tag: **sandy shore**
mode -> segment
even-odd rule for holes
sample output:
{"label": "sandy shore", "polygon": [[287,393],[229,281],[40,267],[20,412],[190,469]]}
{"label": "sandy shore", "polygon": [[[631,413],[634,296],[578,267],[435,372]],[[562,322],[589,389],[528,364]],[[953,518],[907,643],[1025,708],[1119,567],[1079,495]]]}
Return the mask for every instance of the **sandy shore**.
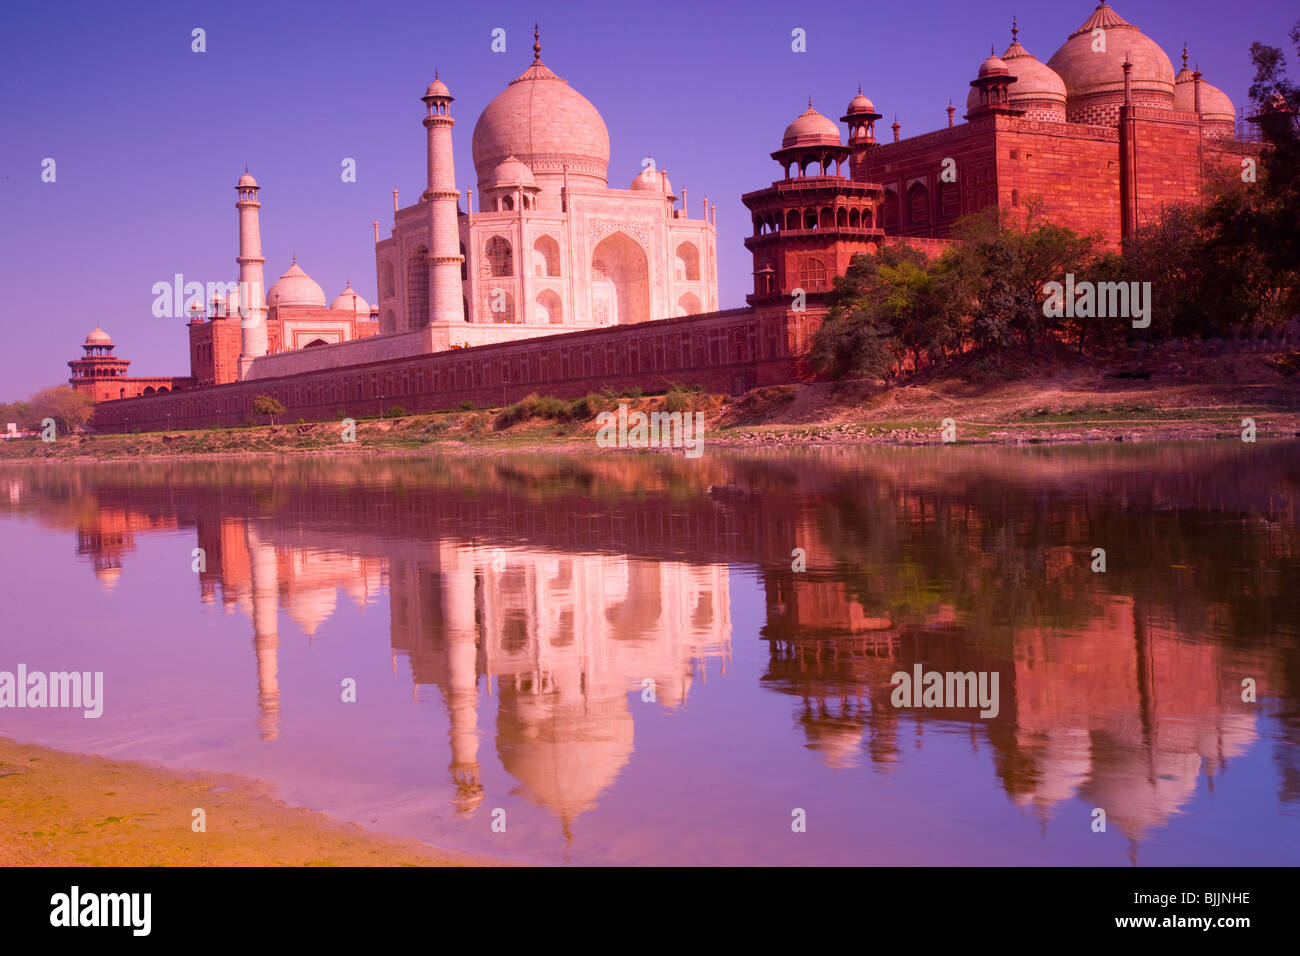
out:
{"label": "sandy shore", "polygon": [[[0,866],[259,866],[451,866],[494,865],[503,862],[441,850],[417,841],[378,835],[276,799],[264,783],[233,775],[175,772],[138,763],[65,753],[0,737]],[[206,814],[206,833],[191,831],[194,808],[202,808]]]}

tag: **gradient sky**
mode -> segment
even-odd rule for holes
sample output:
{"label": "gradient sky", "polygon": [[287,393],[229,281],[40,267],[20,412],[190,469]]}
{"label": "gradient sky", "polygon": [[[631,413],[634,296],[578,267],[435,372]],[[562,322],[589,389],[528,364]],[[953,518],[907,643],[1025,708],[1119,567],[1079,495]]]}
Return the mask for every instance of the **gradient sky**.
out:
{"label": "gradient sky", "polygon": [[[288,267],[292,252],[332,300],[349,277],[368,302],[376,297],[372,219],[389,235],[393,187],[407,206],[424,186],[425,142],[421,96],[436,68],[452,90],[457,186],[475,189],[469,139],[481,109],[531,62],[532,22],[541,20],[544,62],[596,105],[606,121],[611,139],[610,186],[626,189],[648,154],[689,194],[692,217],[706,194],[718,207],[720,305],[743,306],[752,266],[742,243],[749,219],[739,197],[780,175],[769,155],[807,100],[836,120],[860,84],[889,124],[897,112],[904,138],[944,126],[949,99],[960,108],[991,42],[999,53],[1008,45],[1011,16],[1019,16],[1021,42],[1044,63],[1093,10],[1093,0],[975,5],[954,0],[832,4],[655,2],[360,3],[319,0],[310,4],[252,3],[23,4],[6,10],[6,54],[2,63],[0,281],[10,290],[0,360],[0,402],[64,381],[86,334],[97,325],[109,332],[135,375],[189,374],[184,319],[154,319],[152,285],[179,273],[201,282],[237,279],[237,228],[234,185],[246,164],[260,182],[267,285]],[[1231,6],[1197,0],[1119,0],[1116,10],[1163,46],[1177,67],[1184,40],[1204,74],[1241,106],[1253,75],[1247,52],[1254,39],[1291,50],[1285,35],[1298,16],[1291,0]],[[507,30],[507,52],[490,52],[491,30]],[[791,30],[807,30],[807,53],[791,52]],[[206,29],[207,53],[190,52],[194,27]],[[357,183],[341,182],[343,158],[357,160]],[[57,182],[40,181],[44,157],[57,160]]]}

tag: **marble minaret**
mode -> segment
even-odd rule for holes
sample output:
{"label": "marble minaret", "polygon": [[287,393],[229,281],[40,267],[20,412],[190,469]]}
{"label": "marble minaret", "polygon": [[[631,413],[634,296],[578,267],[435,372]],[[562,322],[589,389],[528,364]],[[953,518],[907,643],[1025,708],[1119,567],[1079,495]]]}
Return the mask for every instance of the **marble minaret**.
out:
{"label": "marble minaret", "polygon": [[237,259],[240,269],[240,285],[241,351],[239,365],[239,380],[245,379],[253,359],[268,353],[267,310],[263,279],[264,258],[261,250],[259,217],[260,203],[257,198],[259,187],[255,179],[247,170],[237,183],[240,246]]}
{"label": "marble minaret", "polygon": [[453,100],[448,88],[436,75],[422,99],[428,109],[423,124],[427,131],[428,186],[422,198],[428,202],[431,225],[431,241],[428,259],[429,277],[429,316],[410,316],[413,329],[436,322],[464,322],[464,314],[461,272],[463,257],[460,253],[458,214],[459,193],[455,183],[451,132],[455,122],[450,115],[450,104]]}

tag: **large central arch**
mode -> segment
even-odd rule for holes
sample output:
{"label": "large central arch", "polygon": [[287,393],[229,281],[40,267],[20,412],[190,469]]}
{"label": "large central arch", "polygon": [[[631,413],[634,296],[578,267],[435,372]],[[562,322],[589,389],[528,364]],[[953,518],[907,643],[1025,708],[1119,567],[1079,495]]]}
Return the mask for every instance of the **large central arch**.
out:
{"label": "large central arch", "polygon": [[615,232],[596,245],[591,254],[591,295],[593,320],[626,325],[647,321],[650,317],[650,298],[647,257],[641,246],[623,232]]}

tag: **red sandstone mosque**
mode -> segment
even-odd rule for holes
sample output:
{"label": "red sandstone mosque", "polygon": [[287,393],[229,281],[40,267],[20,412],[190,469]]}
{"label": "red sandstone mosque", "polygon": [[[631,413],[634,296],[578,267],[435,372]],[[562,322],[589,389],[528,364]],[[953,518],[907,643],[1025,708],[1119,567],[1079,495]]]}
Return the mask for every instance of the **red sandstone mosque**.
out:
{"label": "red sandstone mosque", "polygon": [[483,110],[472,136],[480,203],[461,206],[452,163],[452,94],[438,77],[424,92],[428,187],[415,204],[395,207],[391,236],[375,235],[379,301],[370,308],[350,288],[327,310],[320,287],[294,264],[262,299],[258,183],[247,172],[238,184],[241,314],[232,313],[237,296],[190,321],[191,377],[175,380],[182,393],[100,402],[93,424],[102,430],[243,424],[257,395],[275,396],[295,416],[317,419],[376,414],[395,401],[411,412],[451,408],[466,400],[493,406],[539,390],[567,398],[616,383],[655,391],[676,380],[728,393],[800,378],[802,357],[825,313],[824,295],[854,257],[894,240],[939,253],[958,218],[994,205],[1016,213],[1036,204],[1045,219],[1117,244],[1169,204],[1198,196],[1211,177],[1240,174],[1243,158],[1259,156],[1259,145],[1239,137],[1232,101],[1186,64],[1177,75],[1165,51],[1103,1],[1045,64],[1029,53],[1013,20],[1010,47],[980,63],[959,125],[949,104],[947,127],[903,140],[896,120],[891,143],[877,143],[875,127],[882,115],[860,89],[845,111],[846,142],[838,124],[810,106],[788,126],[774,157],[782,178],[741,198],[752,214],[753,289],[746,308],[717,311],[715,208],[705,201],[703,219],[691,219],[664,171],[648,165],[626,191],[608,188],[608,133],[596,107],[543,64],[535,38],[533,63]]}

